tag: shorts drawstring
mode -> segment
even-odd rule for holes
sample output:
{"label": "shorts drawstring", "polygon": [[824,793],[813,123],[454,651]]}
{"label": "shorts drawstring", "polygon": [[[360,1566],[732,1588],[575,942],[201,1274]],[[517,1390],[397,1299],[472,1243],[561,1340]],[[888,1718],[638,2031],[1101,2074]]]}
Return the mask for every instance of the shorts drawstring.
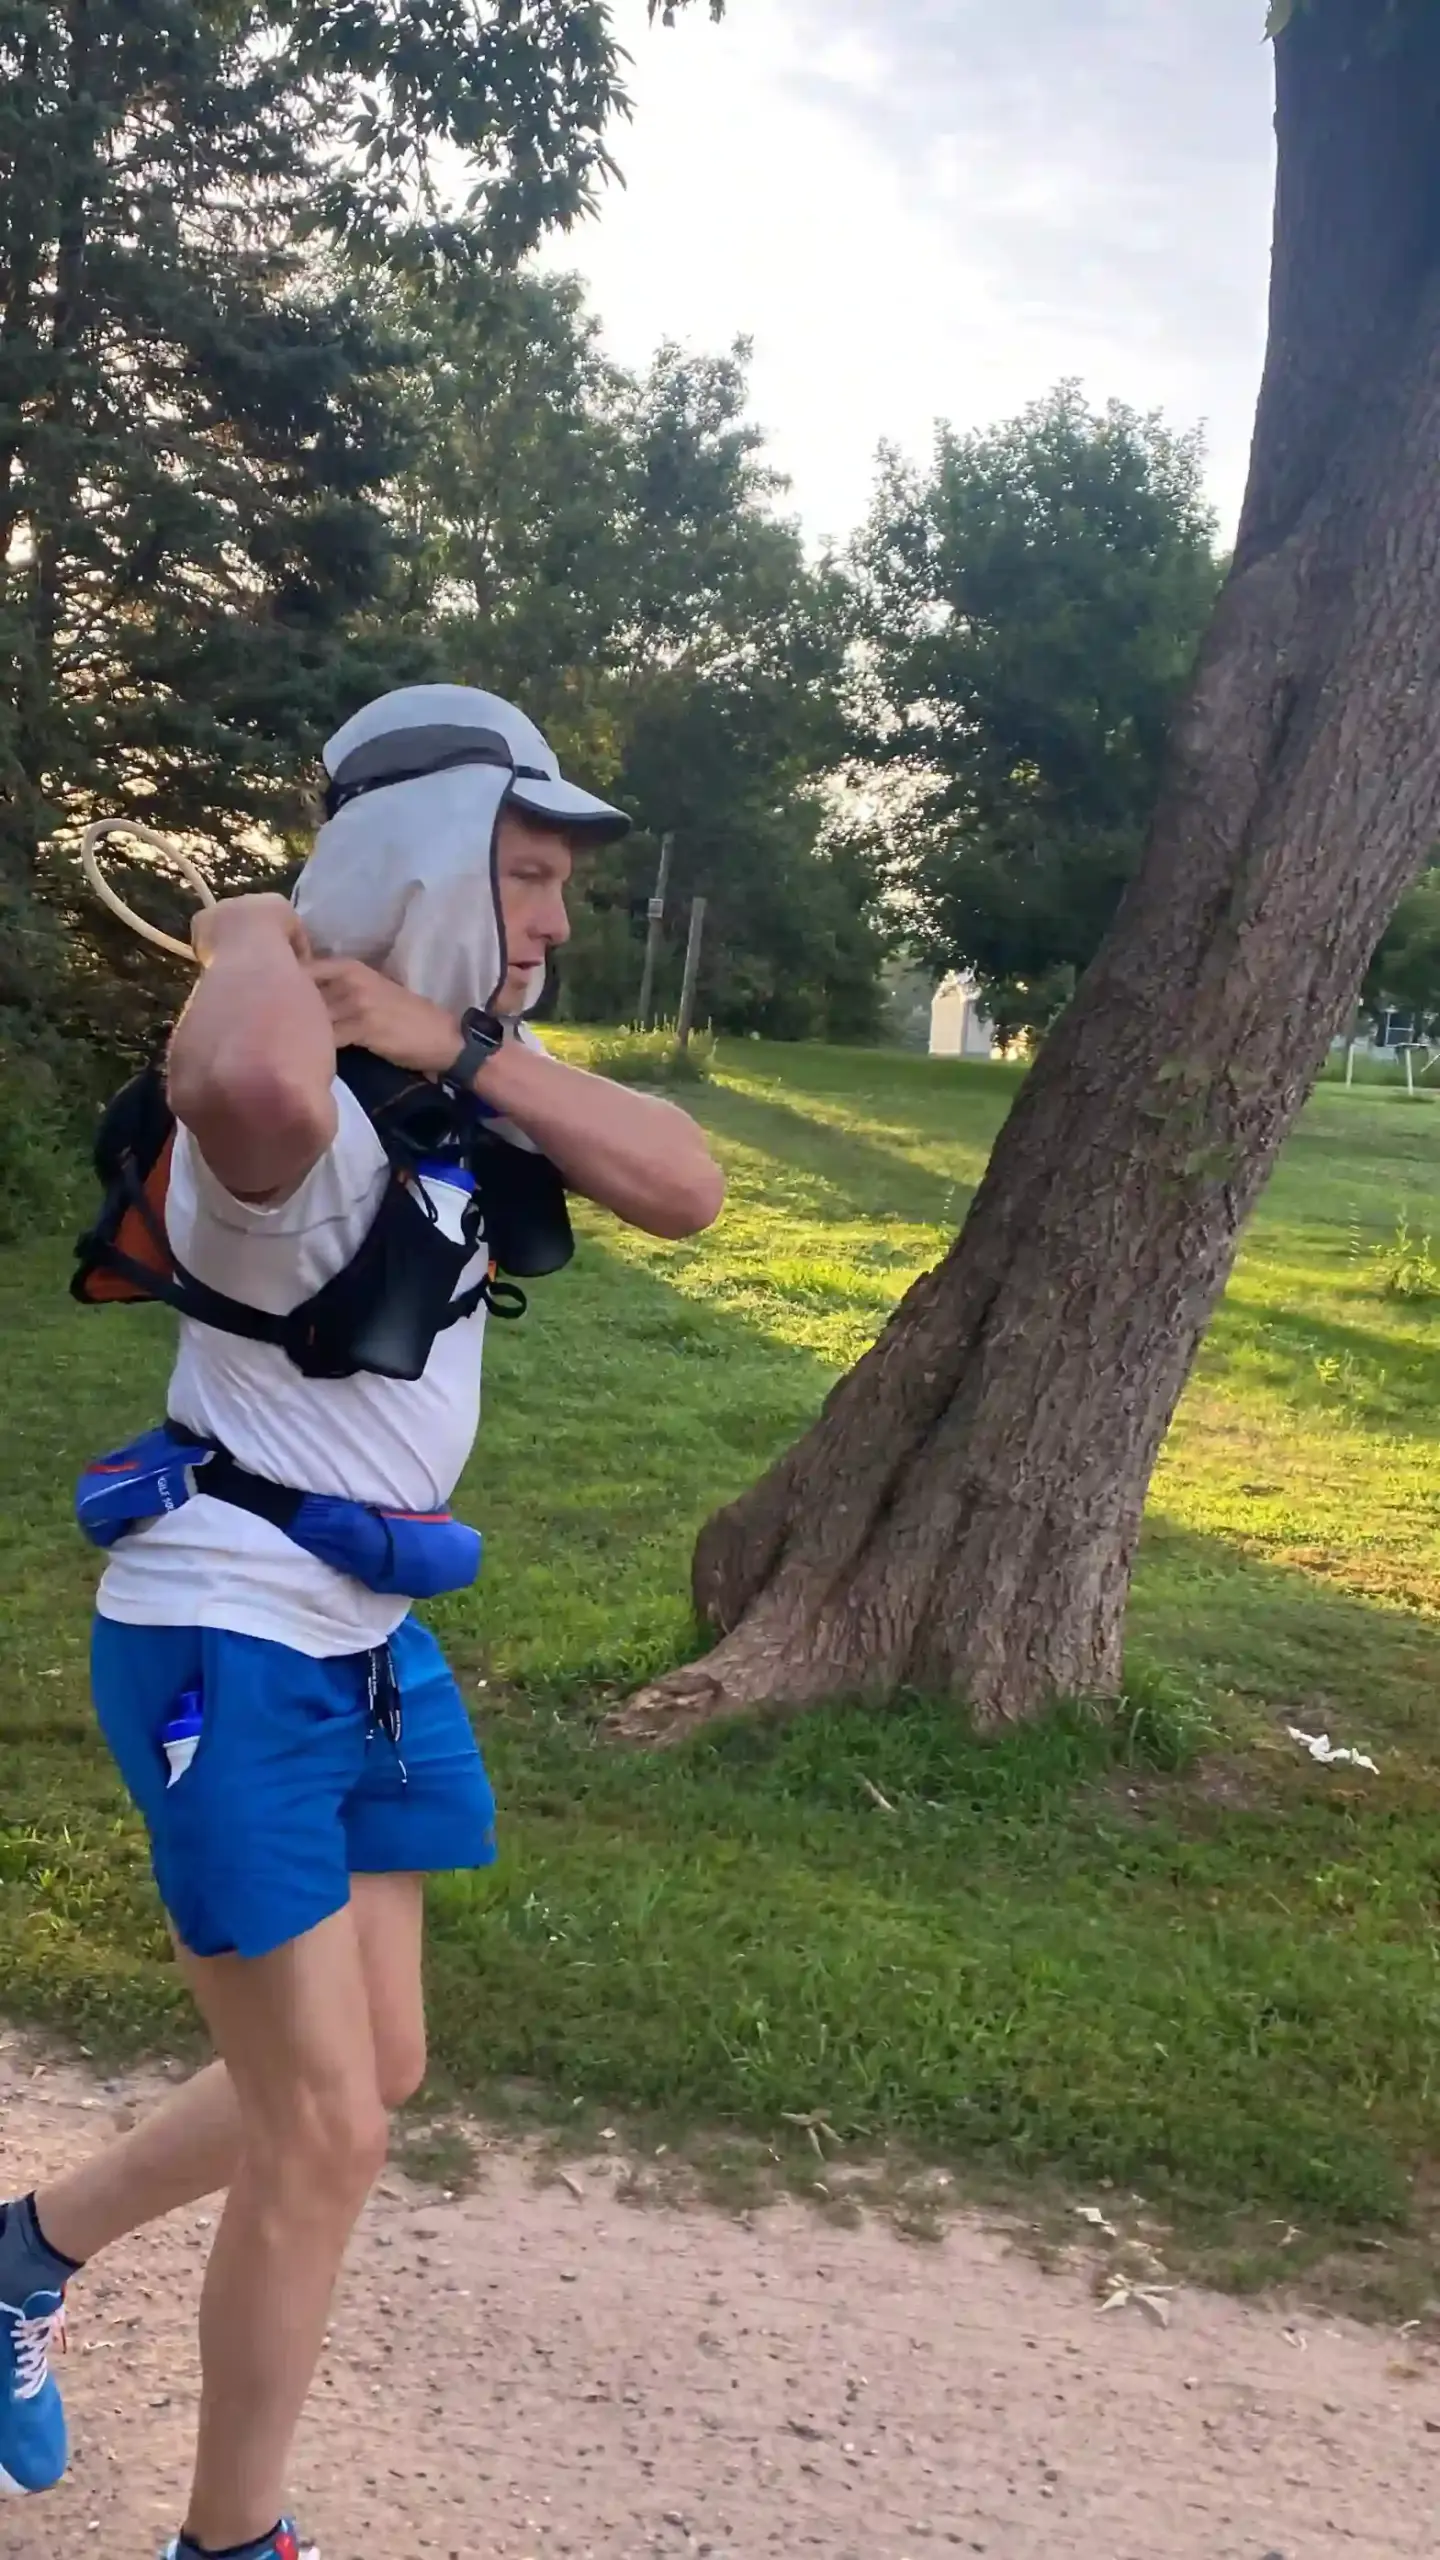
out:
{"label": "shorts drawstring", "polygon": [[367,1747],[377,1732],[383,1733],[394,1750],[403,1786],[409,1783],[401,1748],[403,1733],[403,1706],[389,1641],[369,1653],[366,1660],[367,1696]]}

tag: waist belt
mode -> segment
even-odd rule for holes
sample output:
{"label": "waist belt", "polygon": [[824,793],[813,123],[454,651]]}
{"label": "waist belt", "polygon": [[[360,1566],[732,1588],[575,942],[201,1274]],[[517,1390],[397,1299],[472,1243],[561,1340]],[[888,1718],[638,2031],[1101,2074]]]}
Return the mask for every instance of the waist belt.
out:
{"label": "waist belt", "polygon": [[478,1574],[483,1550],[480,1534],[445,1511],[415,1513],[287,1488],[244,1468],[219,1444],[171,1420],[90,1464],[79,1477],[74,1501],[79,1526],[92,1543],[104,1549],[203,1494],[266,1520],[308,1554],[380,1595],[422,1600],[471,1586]]}

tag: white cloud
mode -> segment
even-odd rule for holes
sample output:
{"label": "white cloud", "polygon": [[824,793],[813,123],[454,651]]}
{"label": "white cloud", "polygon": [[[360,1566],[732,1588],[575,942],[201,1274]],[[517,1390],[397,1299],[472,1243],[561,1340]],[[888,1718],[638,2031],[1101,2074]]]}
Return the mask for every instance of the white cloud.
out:
{"label": "white cloud", "polygon": [[616,29],[634,57],[635,124],[616,138],[627,182],[567,252],[587,278],[616,354],[642,364],[662,336],[713,349],[742,334],[755,338],[754,403],[810,531],[843,536],[864,512],[880,438],[923,452],[939,416],[967,426],[1003,416],[1069,374],[1094,394],[1163,409],[1177,427],[1207,422],[1214,493],[1228,526],[1239,506],[1263,337],[1270,194],[1269,63],[1260,40],[1261,0],[1002,0],[735,0],[718,28],[696,7],[670,32],[648,26],[644,0],[615,0]]}

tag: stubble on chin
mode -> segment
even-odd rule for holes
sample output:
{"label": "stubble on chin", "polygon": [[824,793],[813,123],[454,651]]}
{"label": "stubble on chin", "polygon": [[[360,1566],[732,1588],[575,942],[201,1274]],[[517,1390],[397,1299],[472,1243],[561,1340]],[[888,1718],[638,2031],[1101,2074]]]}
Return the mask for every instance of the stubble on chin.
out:
{"label": "stubble on chin", "polygon": [[492,1010],[504,1020],[517,1020],[522,1016],[529,992],[531,972],[527,971],[512,971],[507,975],[494,1001]]}

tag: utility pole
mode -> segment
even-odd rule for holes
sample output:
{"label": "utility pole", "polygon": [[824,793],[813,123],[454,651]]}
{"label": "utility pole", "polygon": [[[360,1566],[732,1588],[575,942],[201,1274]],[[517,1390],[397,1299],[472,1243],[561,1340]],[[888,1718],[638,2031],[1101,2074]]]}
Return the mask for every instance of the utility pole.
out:
{"label": "utility pole", "polygon": [[648,1029],[653,1000],[655,976],[662,934],[665,903],[671,869],[674,839],[672,833],[666,832],[661,839],[656,891],[648,903],[648,923],[638,1011],[639,1028]]}
{"label": "utility pole", "polygon": [[688,1045],[692,1028],[700,957],[707,903],[705,897],[697,896],[692,900],[677,1033],[678,1045],[682,1048]]}

